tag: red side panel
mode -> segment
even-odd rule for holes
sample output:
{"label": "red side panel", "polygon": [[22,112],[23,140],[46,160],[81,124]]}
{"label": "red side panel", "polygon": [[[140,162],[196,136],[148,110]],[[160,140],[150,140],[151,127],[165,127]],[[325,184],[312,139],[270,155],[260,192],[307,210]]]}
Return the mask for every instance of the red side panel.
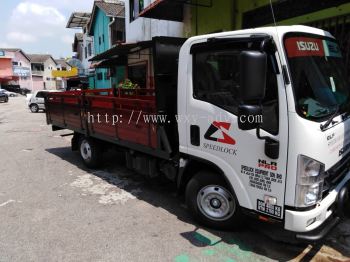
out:
{"label": "red side panel", "polygon": [[109,140],[111,139],[122,140],[146,146],[153,148],[157,148],[157,132],[156,124],[148,123],[143,116],[156,113],[156,106],[154,90],[137,90],[126,92],[129,94],[121,94],[122,92],[117,93],[113,90],[99,90],[79,91],[56,93],[49,93],[47,101],[47,111],[48,123],[56,125],[77,131],[88,131],[90,135],[95,136],[104,137]]}

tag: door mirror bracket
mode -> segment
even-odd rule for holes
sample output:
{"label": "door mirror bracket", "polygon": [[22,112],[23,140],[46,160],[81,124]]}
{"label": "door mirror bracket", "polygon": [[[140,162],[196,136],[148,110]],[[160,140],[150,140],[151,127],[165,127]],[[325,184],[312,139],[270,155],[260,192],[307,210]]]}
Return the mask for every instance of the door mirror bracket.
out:
{"label": "door mirror bracket", "polygon": [[256,129],[256,134],[257,138],[261,140],[265,140],[265,145],[264,147],[265,155],[272,159],[278,159],[279,157],[279,141],[267,136],[261,136],[260,131],[260,127],[259,125]]}

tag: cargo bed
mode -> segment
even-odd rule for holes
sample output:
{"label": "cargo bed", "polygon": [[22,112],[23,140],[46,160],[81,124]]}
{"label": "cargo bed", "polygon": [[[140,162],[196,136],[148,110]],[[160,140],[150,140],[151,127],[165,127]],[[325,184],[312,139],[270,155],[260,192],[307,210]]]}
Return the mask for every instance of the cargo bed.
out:
{"label": "cargo bed", "polygon": [[163,146],[165,137],[162,128],[156,123],[145,121],[145,116],[154,115],[157,113],[154,89],[96,89],[92,90],[59,92],[50,93],[46,98],[46,109],[47,123],[52,125],[53,130],[64,129],[72,130],[77,133],[96,138],[122,146],[162,158],[169,158],[171,153],[168,146]]}

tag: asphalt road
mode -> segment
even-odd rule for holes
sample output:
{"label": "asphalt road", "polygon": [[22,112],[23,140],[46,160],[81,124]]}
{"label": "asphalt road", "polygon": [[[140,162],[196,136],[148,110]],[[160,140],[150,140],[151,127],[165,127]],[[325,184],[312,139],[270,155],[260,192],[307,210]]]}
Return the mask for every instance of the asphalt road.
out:
{"label": "asphalt road", "polygon": [[282,260],[346,261],[350,256],[350,220],[341,224],[319,245],[299,245],[285,244],[271,240],[271,232],[263,233],[259,230],[265,226],[247,226],[239,232],[225,232],[209,230],[198,226],[188,214],[182,198],[177,196],[173,187],[164,181],[156,180],[150,181],[126,169],[123,158],[116,152],[105,153],[105,167],[100,170],[89,170],[82,165],[78,154],[70,151],[70,137],[60,137],[70,131],[51,132],[51,127],[46,125],[45,114],[41,113],[33,114],[26,108],[24,97],[10,99],[8,104],[0,103],[0,262],[11,261],[85,261],[174,261],[178,262],[197,261],[261,261]]}

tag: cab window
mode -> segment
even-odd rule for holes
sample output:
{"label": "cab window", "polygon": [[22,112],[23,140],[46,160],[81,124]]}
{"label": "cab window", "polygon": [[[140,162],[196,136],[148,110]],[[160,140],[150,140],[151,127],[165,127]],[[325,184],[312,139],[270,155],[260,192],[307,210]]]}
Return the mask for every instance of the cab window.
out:
{"label": "cab window", "polygon": [[[237,115],[238,111],[238,107],[241,102],[239,97],[240,79],[240,56],[241,50],[223,49],[225,50],[210,50],[193,54],[193,87],[194,85],[193,94],[194,98],[200,100],[205,101]],[[278,94],[276,74],[273,71],[271,62],[269,62],[266,83],[266,95],[263,101],[263,121],[262,128],[272,134],[278,134]],[[254,72],[252,72],[252,77],[254,77]]]}

